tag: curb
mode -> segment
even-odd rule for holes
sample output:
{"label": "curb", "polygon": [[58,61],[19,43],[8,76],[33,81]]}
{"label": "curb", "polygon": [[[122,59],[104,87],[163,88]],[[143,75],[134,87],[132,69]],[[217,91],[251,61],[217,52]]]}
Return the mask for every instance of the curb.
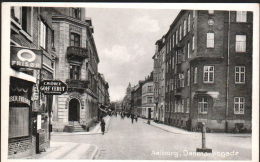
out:
{"label": "curb", "polygon": [[94,160],[97,156],[99,152],[99,150],[97,146],[95,145],[93,145],[95,148],[93,152],[90,157],[91,160]]}

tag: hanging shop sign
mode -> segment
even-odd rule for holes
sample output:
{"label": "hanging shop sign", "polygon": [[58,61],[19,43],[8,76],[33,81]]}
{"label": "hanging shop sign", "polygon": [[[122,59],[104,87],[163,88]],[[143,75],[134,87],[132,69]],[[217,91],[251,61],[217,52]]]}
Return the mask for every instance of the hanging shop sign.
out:
{"label": "hanging shop sign", "polygon": [[42,59],[42,51],[40,50],[33,49],[29,49],[18,47],[11,47],[11,60],[10,58],[11,63],[11,67],[22,67],[36,69],[41,69],[42,65],[41,63]]}
{"label": "hanging shop sign", "polygon": [[39,90],[46,95],[60,95],[66,92],[67,90],[67,85],[61,81],[57,80],[43,80],[45,81],[41,81],[39,85]]}
{"label": "hanging shop sign", "polygon": [[30,100],[22,96],[10,96],[9,98],[9,102],[24,103],[30,106],[30,102],[31,104]]}

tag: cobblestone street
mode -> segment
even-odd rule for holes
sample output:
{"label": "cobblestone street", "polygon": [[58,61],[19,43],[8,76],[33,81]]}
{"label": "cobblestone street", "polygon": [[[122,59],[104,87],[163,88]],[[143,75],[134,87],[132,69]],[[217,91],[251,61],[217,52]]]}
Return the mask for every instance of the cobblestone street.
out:
{"label": "cobblestone street", "polygon": [[212,154],[204,155],[195,154],[197,148],[201,147],[201,134],[193,132],[183,133],[177,128],[172,128],[171,132],[159,128],[152,125],[148,125],[144,119],[138,119],[138,122],[131,123],[131,118],[126,118],[122,119],[119,117],[111,117],[110,121],[108,124],[108,132],[104,135],[100,134],[84,135],[56,135],[52,137],[52,141],[57,142],[70,142],[94,145],[98,147],[98,150],[95,159],[110,159],[125,160],[129,159],[136,160],[171,160],[186,159],[184,160],[193,159],[222,160],[226,159],[233,160],[247,160],[251,159],[251,134],[236,134],[214,133],[209,133],[206,135],[207,145],[208,148],[212,148],[213,152]]}

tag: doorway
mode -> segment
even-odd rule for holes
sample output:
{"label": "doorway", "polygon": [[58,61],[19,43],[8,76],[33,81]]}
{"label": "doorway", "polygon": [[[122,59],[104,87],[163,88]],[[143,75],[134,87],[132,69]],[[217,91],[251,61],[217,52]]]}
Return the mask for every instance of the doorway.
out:
{"label": "doorway", "polygon": [[80,104],[78,100],[74,98],[75,99],[71,99],[69,103],[69,121],[79,121],[80,115]]}

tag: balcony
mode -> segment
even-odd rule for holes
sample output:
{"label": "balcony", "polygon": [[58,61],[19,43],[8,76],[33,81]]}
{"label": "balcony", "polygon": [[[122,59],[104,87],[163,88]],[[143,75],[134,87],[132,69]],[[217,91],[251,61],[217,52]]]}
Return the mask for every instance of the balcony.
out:
{"label": "balcony", "polygon": [[68,46],[70,47],[67,47],[67,57],[68,59],[77,60],[81,60],[82,62],[82,59],[87,58],[88,58],[88,49],[86,48],[72,46]]}
{"label": "balcony", "polygon": [[89,81],[85,80],[81,80],[67,79],[66,81],[69,91],[79,90],[83,90],[84,92],[84,88],[85,90],[88,86]]}

